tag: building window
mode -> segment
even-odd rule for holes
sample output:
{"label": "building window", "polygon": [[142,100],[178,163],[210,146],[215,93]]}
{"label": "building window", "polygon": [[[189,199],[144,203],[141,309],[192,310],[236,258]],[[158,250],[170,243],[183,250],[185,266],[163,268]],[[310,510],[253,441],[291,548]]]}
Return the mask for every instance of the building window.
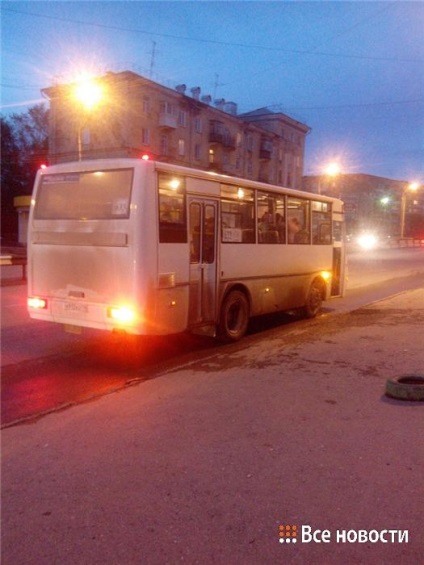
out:
{"label": "building window", "polygon": [[281,170],[279,170],[278,173],[278,183],[279,185],[283,185],[283,174]]}
{"label": "building window", "polygon": [[172,115],[174,113],[174,109],[172,104],[168,102],[161,102],[160,105],[160,112]]}
{"label": "building window", "polygon": [[179,156],[181,156],[185,155],[185,140],[183,139],[179,139],[178,142],[178,152]]}
{"label": "building window", "polygon": [[186,111],[180,110],[179,109],[178,120],[178,125],[184,127],[186,127],[187,123],[187,115]]}
{"label": "building window", "polygon": [[149,114],[150,110],[150,102],[149,98],[143,98],[143,113],[145,114]]}
{"label": "building window", "polygon": [[202,121],[200,117],[196,117],[195,120],[195,129],[196,133],[202,133]]}
{"label": "building window", "polygon": [[210,148],[209,151],[209,163],[212,164],[215,162],[215,154],[214,149]]}
{"label": "building window", "polygon": [[150,130],[145,128],[143,128],[142,131],[142,144],[145,145],[149,145],[150,143]]}
{"label": "building window", "polygon": [[202,148],[201,144],[196,144],[195,147],[195,159],[197,160],[201,160],[202,158]]}
{"label": "building window", "polygon": [[90,145],[91,141],[91,134],[89,129],[87,128],[83,128],[80,134],[81,138],[81,142],[83,146],[87,146]]}
{"label": "building window", "polygon": [[292,185],[292,176],[291,172],[288,172],[287,175],[287,187],[291,187]]}
{"label": "building window", "polygon": [[168,136],[163,134],[160,138],[160,151],[161,155],[166,156],[168,155],[168,151],[169,143]]}

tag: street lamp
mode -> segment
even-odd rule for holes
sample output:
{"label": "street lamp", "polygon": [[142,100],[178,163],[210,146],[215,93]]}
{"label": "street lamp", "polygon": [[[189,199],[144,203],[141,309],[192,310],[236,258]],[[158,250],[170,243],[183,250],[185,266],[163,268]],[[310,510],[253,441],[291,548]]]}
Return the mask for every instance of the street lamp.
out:
{"label": "street lamp", "polygon": [[407,195],[408,191],[411,192],[416,192],[420,186],[417,182],[412,182],[414,183],[409,183],[402,193],[401,199],[401,203],[400,226],[400,236],[402,240],[404,237],[405,225],[406,211]]}
{"label": "street lamp", "polygon": [[331,162],[333,163],[328,164],[325,169],[324,171],[326,175],[331,177],[335,177],[339,175],[341,171],[340,165],[335,162]]}
{"label": "street lamp", "polygon": [[[334,192],[336,183],[335,181],[337,176],[338,177],[341,173],[341,169],[340,165],[336,162],[330,162],[323,170],[324,175],[332,179],[332,187]],[[321,194],[321,176],[320,178],[318,190],[318,193]]]}
{"label": "street lamp", "polygon": [[83,117],[78,126],[78,160],[82,161],[82,129],[85,121],[88,117],[89,112],[96,108],[103,99],[104,97],[104,91],[102,85],[92,79],[79,82],[74,88],[73,97],[83,109],[81,114]]}

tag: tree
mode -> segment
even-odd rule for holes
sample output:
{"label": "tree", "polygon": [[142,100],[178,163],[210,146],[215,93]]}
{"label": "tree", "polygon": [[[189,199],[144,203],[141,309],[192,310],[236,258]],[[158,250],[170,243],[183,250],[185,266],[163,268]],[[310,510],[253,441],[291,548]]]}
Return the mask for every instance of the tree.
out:
{"label": "tree", "polygon": [[32,107],[25,113],[12,115],[8,117],[1,117],[1,231],[2,243],[12,243],[16,241],[18,229],[17,215],[13,205],[13,199],[17,196],[31,194],[35,175],[41,164],[47,160],[48,150],[48,110],[41,104]]}
{"label": "tree", "polygon": [[18,228],[17,216],[14,210],[13,203],[14,197],[22,193],[24,184],[22,176],[22,168],[20,165],[20,159],[19,150],[10,121],[2,117],[1,120],[1,231],[2,243],[15,241]]}
{"label": "tree", "polygon": [[12,115],[11,119],[15,141],[19,151],[19,159],[24,179],[25,189],[25,194],[30,194],[35,176],[38,169],[42,163],[46,163],[48,154],[48,122],[49,112],[43,104],[38,104],[28,109],[26,113]]}

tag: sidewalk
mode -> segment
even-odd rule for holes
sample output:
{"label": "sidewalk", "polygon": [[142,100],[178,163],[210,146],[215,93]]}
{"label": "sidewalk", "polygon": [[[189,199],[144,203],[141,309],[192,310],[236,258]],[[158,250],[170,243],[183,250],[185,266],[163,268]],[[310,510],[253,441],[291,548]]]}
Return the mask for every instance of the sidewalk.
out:
{"label": "sidewalk", "polygon": [[[384,395],[385,379],[407,373],[424,374],[424,288],[400,294],[350,313],[318,318],[287,333],[272,329],[263,340],[248,339],[239,345],[225,347],[205,359],[96,400],[45,417],[34,423],[3,429],[2,516],[2,554],[5,565],[131,564],[158,565],[183,563],[204,565],[344,564],[419,565],[424,554],[424,480],[424,404],[391,400]],[[327,543],[279,544],[279,525],[310,525],[313,530],[329,530],[332,539]],[[408,531],[408,539],[383,541],[336,542],[336,531]]]}

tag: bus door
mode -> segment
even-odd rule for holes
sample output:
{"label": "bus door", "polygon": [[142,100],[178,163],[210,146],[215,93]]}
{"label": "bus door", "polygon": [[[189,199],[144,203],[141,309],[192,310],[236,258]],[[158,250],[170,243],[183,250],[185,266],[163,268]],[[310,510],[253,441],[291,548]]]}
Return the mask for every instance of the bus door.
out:
{"label": "bus door", "polygon": [[331,296],[343,296],[345,289],[345,261],[344,228],[344,221],[333,220],[333,244],[332,277]]}
{"label": "bus door", "polygon": [[190,255],[190,284],[189,307],[189,326],[215,321],[215,311],[217,279],[217,201],[200,198],[190,198],[189,203],[189,233]]}

